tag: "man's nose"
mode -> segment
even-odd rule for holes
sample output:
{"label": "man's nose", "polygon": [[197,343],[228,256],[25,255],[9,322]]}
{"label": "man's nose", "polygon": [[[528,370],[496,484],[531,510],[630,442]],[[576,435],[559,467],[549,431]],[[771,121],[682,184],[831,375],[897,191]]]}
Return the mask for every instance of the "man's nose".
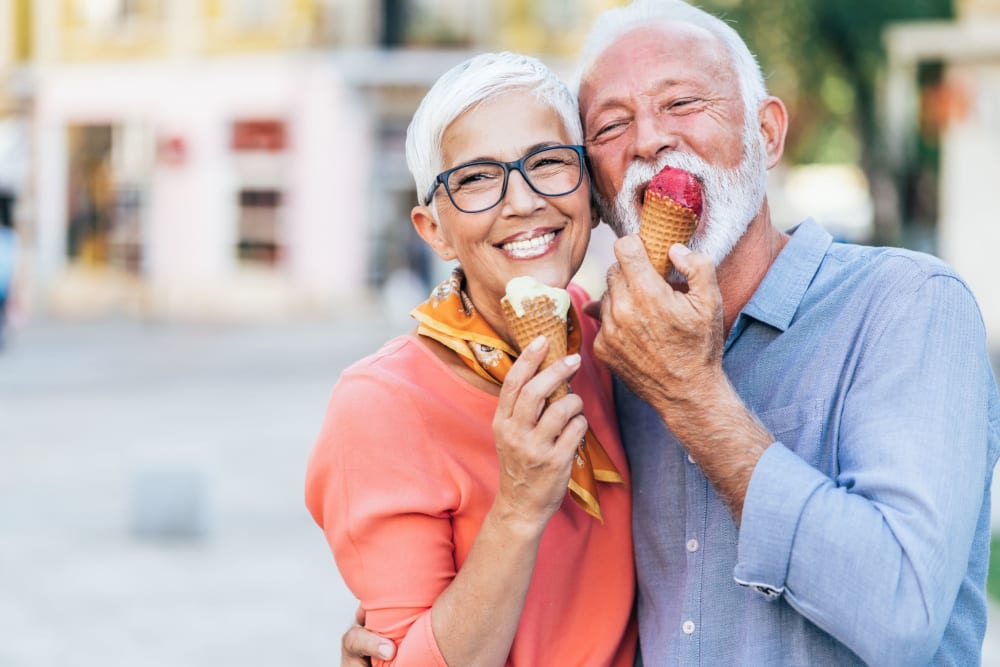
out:
{"label": "man's nose", "polygon": [[649,110],[648,112],[637,115],[635,122],[636,132],[634,146],[635,156],[645,160],[655,160],[665,151],[677,148],[678,138],[670,127],[669,120],[661,115]]}

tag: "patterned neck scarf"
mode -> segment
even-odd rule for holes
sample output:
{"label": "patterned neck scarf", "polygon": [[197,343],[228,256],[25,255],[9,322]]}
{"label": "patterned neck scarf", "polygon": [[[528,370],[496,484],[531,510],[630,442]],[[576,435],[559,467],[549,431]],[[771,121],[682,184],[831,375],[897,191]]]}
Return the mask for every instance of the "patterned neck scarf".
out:
{"label": "patterned neck scarf", "polygon": [[[463,289],[464,273],[457,267],[449,278],[436,287],[428,300],[413,310],[410,314],[419,322],[418,334],[435,340],[453,350],[476,374],[500,386],[519,353],[501,339],[484,317],[480,315]],[[583,509],[603,523],[597,482],[625,483],[623,478],[601,445],[592,429],[588,429],[578,448],[568,487],[572,498]],[[568,353],[578,352],[582,343],[578,316],[572,306],[569,311]]]}

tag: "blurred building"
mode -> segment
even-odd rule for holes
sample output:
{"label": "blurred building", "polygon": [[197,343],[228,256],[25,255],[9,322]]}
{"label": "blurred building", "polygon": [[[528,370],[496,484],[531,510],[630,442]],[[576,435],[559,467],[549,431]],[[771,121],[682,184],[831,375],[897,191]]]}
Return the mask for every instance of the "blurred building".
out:
{"label": "blurred building", "polygon": [[[936,253],[955,266],[968,281],[979,300],[993,347],[1000,347],[1000,301],[994,296],[997,282],[997,262],[993,248],[1000,244],[1000,226],[990,200],[1000,180],[1000,0],[956,0],[956,21],[898,23],[886,32],[885,39],[889,60],[887,111],[891,138],[897,164],[904,164],[911,159],[917,130],[937,132],[940,149],[939,179],[926,185],[935,190],[938,213],[934,236]],[[919,72],[926,66],[940,68],[940,79],[932,86],[920,87]]]}
{"label": "blurred building", "polygon": [[493,0],[475,3],[447,0],[0,0],[0,187],[16,192],[18,225],[25,240],[31,300],[37,310],[82,315],[117,312],[157,317],[250,317],[319,312],[361,303],[397,269],[431,281],[439,271],[410,230],[409,210],[417,199],[403,158],[404,129],[424,92],[443,71],[477,51],[506,48],[537,54],[565,75],[593,17],[615,1]]}

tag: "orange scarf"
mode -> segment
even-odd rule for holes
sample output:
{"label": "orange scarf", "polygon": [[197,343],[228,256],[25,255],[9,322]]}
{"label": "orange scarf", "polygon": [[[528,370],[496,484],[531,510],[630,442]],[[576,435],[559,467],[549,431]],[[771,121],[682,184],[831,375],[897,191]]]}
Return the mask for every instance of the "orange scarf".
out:
{"label": "orange scarf", "polygon": [[[473,371],[494,384],[501,385],[518,354],[516,350],[502,340],[487,321],[480,315],[463,289],[464,273],[457,267],[450,277],[435,288],[429,299],[412,311],[410,315],[419,321],[418,334],[437,341],[456,352]],[[591,429],[589,427],[578,449],[568,486],[571,496],[578,505],[603,523],[597,481],[619,483],[624,483],[623,478]],[[568,341],[568,353],[578,352],[581,344],[580,326],[575,309],[571,307],[569,312]]]}

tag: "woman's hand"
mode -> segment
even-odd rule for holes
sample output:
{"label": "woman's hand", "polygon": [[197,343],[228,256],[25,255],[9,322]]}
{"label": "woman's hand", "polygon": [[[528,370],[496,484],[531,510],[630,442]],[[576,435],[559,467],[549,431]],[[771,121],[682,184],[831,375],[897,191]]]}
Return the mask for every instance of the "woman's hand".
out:
{"label": "woman's hand", "polygon": [[570,355],[539,372],[548,344],[544,337],[540,336],[523,351],[506,376],[493,422],[493,429],[499,461],[500,477],[495,508],[505,520],[522,523],[526,528],[540,533],[565,498],[571,470],[577,448],[587,429],[582,400],[574,394],[569,394],[546,407],[546,399],[578,370],[581,361],[578,354]]}
{"label": "woman's hand", "polygon": [[499,488],[493,504],[487,513],[467,557],[454,579],[433,603],[431,620],[434,636],[448,665],[504,665],[521,617],[545,526],[564,500],[576,449],[587,428],[580,397],[570,394],[546,406],[546,399],[576,372],[580,364],[579,355],[571,355],[538,372],[549,344],[542,336],[526,347],[505,378],[492,424],[499,464]]}

